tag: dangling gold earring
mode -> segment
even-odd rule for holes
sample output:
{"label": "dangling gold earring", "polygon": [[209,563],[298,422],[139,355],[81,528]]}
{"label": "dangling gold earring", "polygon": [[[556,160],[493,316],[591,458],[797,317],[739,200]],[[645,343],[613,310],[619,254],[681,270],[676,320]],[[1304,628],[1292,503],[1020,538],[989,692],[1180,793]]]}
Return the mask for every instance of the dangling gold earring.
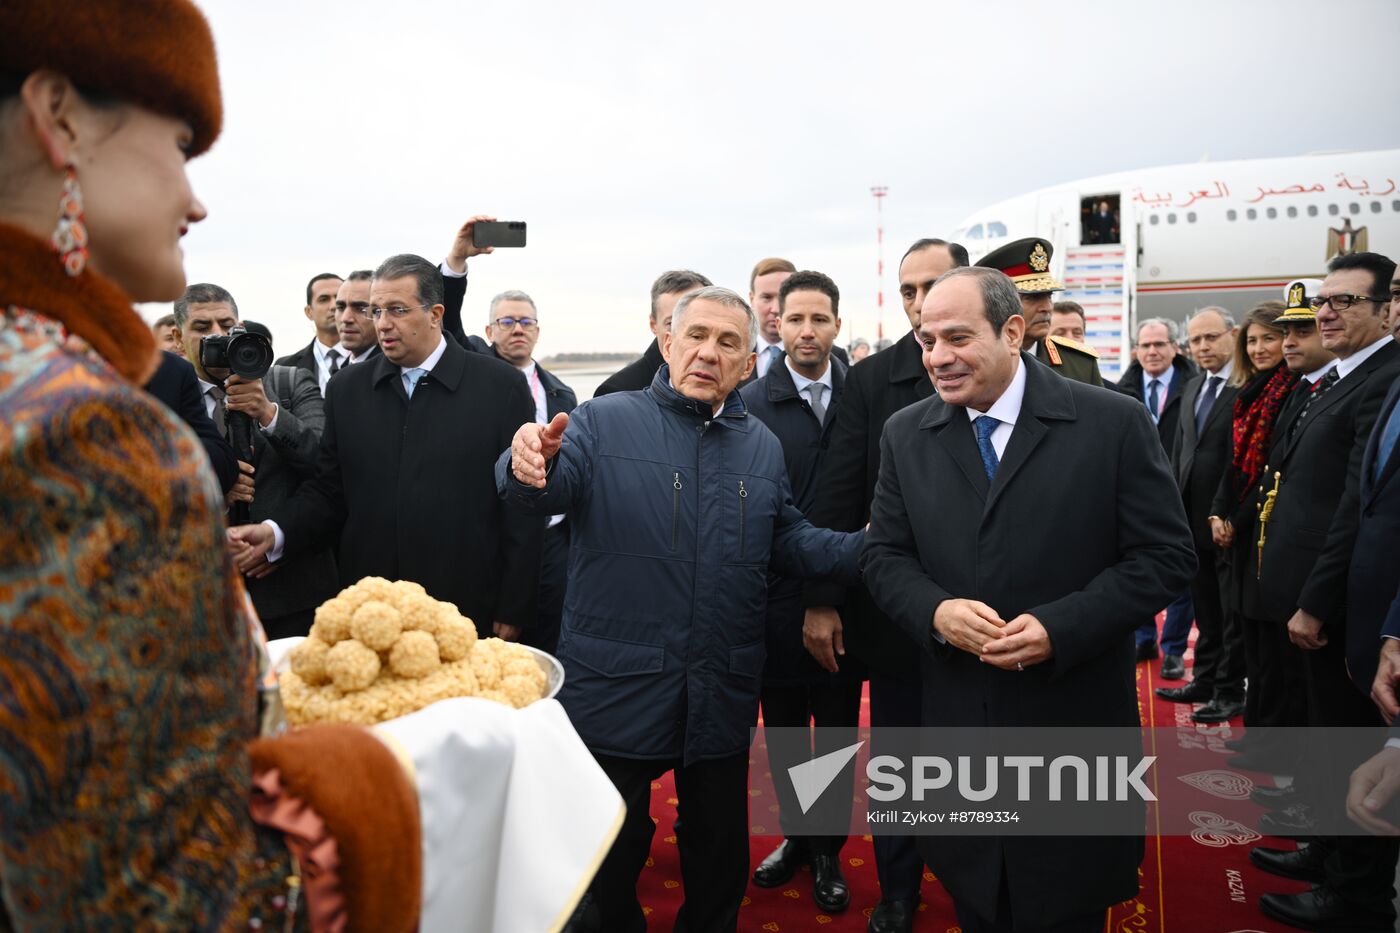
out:
{"label": "dangling gold earring", "polygon": [[84,271],[88,258],[88,235],[83,208],[82,194],[74,167],[70,164],[66,169],[62,193],[59,203],[59,217],[51,239],[66,273],[72,277],[77,277]]}

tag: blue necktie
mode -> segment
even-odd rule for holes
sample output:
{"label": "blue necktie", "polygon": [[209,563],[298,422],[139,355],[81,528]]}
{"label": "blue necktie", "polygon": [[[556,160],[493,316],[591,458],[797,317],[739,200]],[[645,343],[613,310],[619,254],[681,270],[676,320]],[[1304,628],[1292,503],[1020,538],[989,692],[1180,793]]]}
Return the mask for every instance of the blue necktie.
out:
{"label": "blue necktie", "polygon": [[768,350],[770,359],[765,371],[770,370],[779,360],[783,352],[782,348],[778,345],[771,345]]}
{"label": "blue necktie", "polygon": [[1216,400],[1222,379],[1220,376],[1212,375],[1208,377],[1206,390],[1202,393],[1196,414],[1195,422],[1197,437],[1199,438],[1203,430],[1204,425],[1211,411]]}
{"label": "blue necktie", "polygon": [[977,442],[983,465],[989,482],[993,480],[999,463],[999,459],[991,439],[992,434],[1000,424],[999,420],[983,415],[974,420],[973,425],[977,435]]}
{"label": "blue necktie", "polygon": [[1153,421],[1157,423],[1159,416],[1159,402],[1160,398],[1159,391],[1161,385],[1159,380],[1153,379],[1149,384],[1149,396],[1146,403]]}
{"label": "blue necktie", "polygon": [[406,392],[410,398],[414,392],[416,385],[427,370],[420,368],[413,368],[403,372],[402,376]]}
{"label": "blue necktie", "polygon": [[1375,465],[1375,474],[1374,479],[1378,480],[1395,449],[1397,442],[1400,438],[1400,403],[1397,403],[1392,409],[1382,433]]}

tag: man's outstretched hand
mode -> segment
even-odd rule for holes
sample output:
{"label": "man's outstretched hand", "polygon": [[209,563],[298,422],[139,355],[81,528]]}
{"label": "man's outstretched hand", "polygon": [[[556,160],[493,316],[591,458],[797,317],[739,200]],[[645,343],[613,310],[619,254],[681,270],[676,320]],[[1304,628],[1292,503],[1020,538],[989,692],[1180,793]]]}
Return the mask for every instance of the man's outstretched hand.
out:
{"label": "man's outstretched hand", "polygon": [[517,481],[523,484],[542,489],[546,486],[547,461],[555,456],[560,448],[564,432],[569,422],[569,415],[560,412],[546,425],[531,423],[523,424],[513,438],[511,448],[512,459],[511,463],[512,471]]}
{"label": "man's outstretched hand", "polygon": [[473,234],[476,221],[495,221],[496,217],[488,215],[477,215],[463,223],[456,233],[446,259],[447,266],[460,275],[466,271],[466,263],[469,258],[479,255],[493,253],[494,247],[477,248],[473,242]]}

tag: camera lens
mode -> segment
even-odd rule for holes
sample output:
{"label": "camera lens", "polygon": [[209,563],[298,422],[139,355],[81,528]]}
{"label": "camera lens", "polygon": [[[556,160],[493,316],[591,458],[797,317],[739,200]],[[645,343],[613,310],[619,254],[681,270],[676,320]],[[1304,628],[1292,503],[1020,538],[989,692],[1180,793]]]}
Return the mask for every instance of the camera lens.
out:
{"label": "camera lens", "polygon": [[229,343],[227,350],[230,370],[244,378],[257,379],[265,375],[273,363],[274,356],[270,343],[259,335],[246,333],[237,335]]}

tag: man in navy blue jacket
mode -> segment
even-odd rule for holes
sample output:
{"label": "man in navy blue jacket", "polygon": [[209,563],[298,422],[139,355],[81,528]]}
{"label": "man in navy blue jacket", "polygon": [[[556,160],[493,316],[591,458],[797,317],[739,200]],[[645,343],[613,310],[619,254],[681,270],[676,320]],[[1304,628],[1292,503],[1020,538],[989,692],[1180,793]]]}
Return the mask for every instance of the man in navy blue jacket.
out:
{"label": "man in navy blue jacket", "polygon": [[648,805],[651,781],[673,769],[685,823],[680,841],[686,898],[676,920],[677,929],[734,930],[748,877],[747,766],[750,730],[756,722],[764,658],[768,568],[799,577],[832,576],[855,583],[862,534],[815,529],[793,505],[781,445],[769,430],[749,415],[735,387],[753,369],[757,321],[742,297],[711,286],[680,299],[661,347],[667,360],[647,390],[596,398],[545,426],[525,424],[497,463],[497,487],[504,500],[538,515],[567,513],[574,533],[558,653],[567,673],[559,698],[578,732],[625,798],[628,816],[593,885],[604,930],[641,933],[647,925],[634,890],[654,833]]}

